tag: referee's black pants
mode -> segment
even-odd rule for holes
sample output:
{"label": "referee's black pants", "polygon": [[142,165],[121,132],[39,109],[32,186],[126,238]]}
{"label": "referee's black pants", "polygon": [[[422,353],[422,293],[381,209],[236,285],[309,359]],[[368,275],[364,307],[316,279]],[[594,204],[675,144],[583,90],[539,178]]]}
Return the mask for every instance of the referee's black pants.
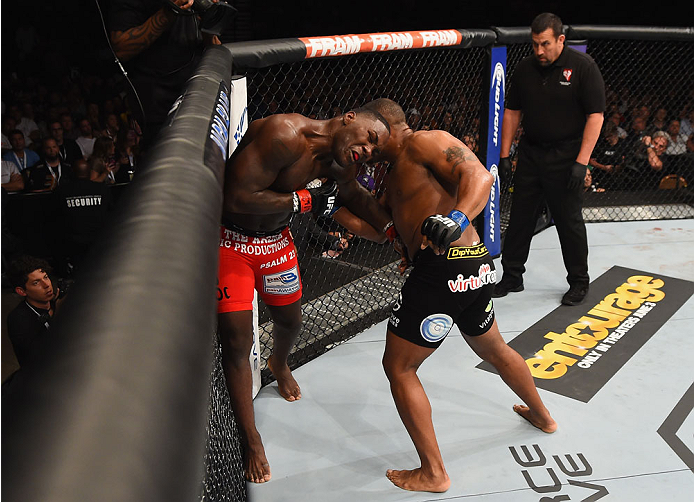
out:
{"label": "referee's black pants", "polygon": [[580,148],[580,140],[576,140],[549,146],[542,146],[521,142],[517,166],[514,178],[514,188],[509,223],[504,238],[501,261],[504,277],[514,283],[521,282],[540,210],[544,201],[546,201],[557,229],[567,274],[567,280],[570,285],[576,284],[587,285],[589,281],[587,260],[588,252],[586,229],[582,214],[583,183],[576,189],[570,191],[567,187],[570,171]]}

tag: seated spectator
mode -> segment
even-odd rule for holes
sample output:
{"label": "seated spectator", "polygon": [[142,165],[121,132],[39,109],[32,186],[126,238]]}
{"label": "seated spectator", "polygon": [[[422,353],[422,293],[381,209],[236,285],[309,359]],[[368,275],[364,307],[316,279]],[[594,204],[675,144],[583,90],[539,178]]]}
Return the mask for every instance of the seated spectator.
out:
{"label": "seated spectator", "polygon": [[2,179],[1,184],[2,188],[8,192],[18,192],[24,190],[24,180],[22,175],[15,164],[6,160],[2,160]]}
{"label": "seated spectator", "polygon": [[20,256],[9,265],[8,276],[13,291],[25,300],[21,302],[9,313],[7,320],[8,334],[20,367],[27,365],[35,356],[41,344],[46,340],[54,315],[59,306],[58,298],[59,290],[55,287],[49,275],[52,271],[50,265],[44,260],[30,256]]}
{"label": "seated spectator", "polygon": [[647,161],[651,171],[642,172],[644,179],[648,180],[648,188],[658,186],[660,179],[669,173],[668,164],[668,159],[665,153],[669,141],[669,137],[667,133],[663,131],[657,131],[651,136],[644,136],[643,142],[647,150]]}
{"label": "seated spectator", "polygon": [[[640,116],[636,116],[631,123],[630,131],[625,144],[626,150],[625,167],[626,169],[624,174],[626,178],[632,178],[632,181],[639,183],[640,179],[631,175],[637,174],[648,165],[647,158],[646,146],[643,141],[644,137],[648,136],[646,133],[646,123],[644,118]],[[626,185],[625,188],[633,188]]]}
{"label": "seated spectator", "polygon": [[75,141],[80,148],[84,159],[91,157],[96,138],[93,133],[93,129],[91,123],[88,119],[85,118],[80,120],[78,124],[79,128],[79,134]]}
{"label": "seated spectator", "polygon": [[55,139],[49,137],[44,139],[42,144],[43,160],[24,171],[25,185],[26,190],[32,192],[42,192],[54,190],[62,180],[71,175],[71,166],[61,161],[59,154],[59,149]]}
{"label": "seated spectator", "polygon": [[89,160],[89,165],[92,172],[91,177],[92,181],[104,182],[108,184],[115,184],[115,175],[120,167],[115,158],[115,146],[113,140],[105,135],[96,139],[94,146],[92,155]]}
{"label": "seated spectator", "polygon": [[624,139],[627,137],[627,133],[625,129],[621,127],[623,120],[622,114],[617,111],[615,111],[608,116],[608,120],[613,123],[614,123],[617,128],[617,134],[620,139]]}
{"label": "seated spectator", "polygon": [[62,238],[60,254],[61,269],[68,270],[76,270],[81,266],[90,247],[95,242],[106,223],[108,215],[112,207],[111,190],[106,184],[90,180],[90,167],[85,159],[79,159],[73,167],[72,177],[57,188],[55,192],[60,233]]}
{"label": "seated spectator", "polygon": [[668,123],[668,112],[666,108],[660,105],[656,110],[647,126],[647,131],[651,136],[657,131],[666,130]]}
{"label": "seated spectator", "polygon": [[605,188],[599,187],[593,182],[593,177],[592,173],[596,170],[592,165],[588,165],[584,179],[584,192],[605,192]]}
{"label": "seated spectator", "polygon": [[23,132],[27,146],[31,146],[34,142],[40,142],[40,130],[33,118],[33,106],[29,103],[24,103],[23,108],[16,104],[11,105],[8,110],[8,113],[15,119],[16,123],[15,128],[19,129]]}
{"label": "seated spectator", "polygon": [[407,122],[410,127],[413,131],[419,130],[421,126],[421,116],[419,112],[415,109],[411,109],[408,113]]}
{"label": "seated spectator", "polygon": [[86,118],[90,123],[92,127],[93,134],[97,137],[101,135],[103,128],[99,106],[97,103],[92,102],[87,105],[87,109]]}
{"label": "seated spectator", "polygon": [[116,183],[126,183],[131,181],[136,170],[139,159],[139,149],[140,137],[134,127],[124,127],[119,130],[118,137],[115,144],[115,155],[118,160],[119,166],[115,176]]}
{"label": "seated spectator", "polygon": [[667,132],[669,136],[669,142],[665,154],[670,155],[681,155],[686,153],[688,136],[681,132],[681,124],[679,120],[675,119],[670,122],[667,128]]}
{"label": "seated spectator", "polygon": [[101,133],[102,135],[111,138],[115,143],[120,127],[121,127],[120,120],[117,114],[113,113],[107,113],[105,120],[105,126]]}
{"label": "seated spectator", "polygon": [[9,141],[9,132],[16,129],[16,122],[14,118],[8,115],[3,115],[1,124],[2,140],[1,145],[2,153],[11,150],[11,145]]}
{"label": "seated spectator", "polygon": [[478,154],[478,143],[476,135],[474,133],[468,132],[463,135],[461,139],[470,150],[474,153]]}
{"label": "seated spectator", "polygon": [[615,175],[620,172],[623,166],[627,152],[626,142],[619,137],[617,127],[612,121],[605,122],[601,136],[596,144],[591,156],[589,165],[595,168],[591,172],[592,182],[596,187],[609,188],[615,188],[616,182]]}
{"label": "seated spectator", "polygon": [[683,115],[681,122],[680,132],[688,138],[694,133],[694,105]]}
{"label": "seated spectator", "polygon": [[40,161],[40,157],[35,151],[25,148],[25,140],[24,135],[20,129],[15,129],[9,132],[9,141],[12,149],[2,155],[2,159],[11,162],[16,165],[20,173],[24,171],[27,167],[31,167]]}
{"label": "seated spectator", "polygon": [[82,151],[79,146],[74,140],[66,138],[64,135],[64,130],[61,121],[54,121],[49,124],[49,129],[50,135],[56,142],[58,146],[60,159],[65,162],[71,165],[79,159],[83,157]]}
{"label": "seated spectator", "polygon": [[75,125],[73,118],[71,113],[66,111],[60,114],[59,119],[63,129],[63,135],[65,139],[70,140],[76,140],[79,134],[79,131]]}

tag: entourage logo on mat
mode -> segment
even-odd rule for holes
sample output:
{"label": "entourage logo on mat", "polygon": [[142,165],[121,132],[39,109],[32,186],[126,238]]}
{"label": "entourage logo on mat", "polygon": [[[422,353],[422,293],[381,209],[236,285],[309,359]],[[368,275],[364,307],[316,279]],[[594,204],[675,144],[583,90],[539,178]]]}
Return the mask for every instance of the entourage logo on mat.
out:
{"label": "entourage logo on mat", "polygon": [[[615,266],[592,283],[585,307],[559,307],[508,343],[523,356],[538,387],[585,402],[589,401],[610,379],[662,326],[688,299],[694,292],[693,282]],[[496,372],[488,363],[481,363],[478,368]]]}
{"label": "entourage logo on mat", "polygon": [[521,474],[530,488],[537,493],[539,502],[567,500],[596,501],[609,494],[607,488],[599,484],[590,482],[585,478],[593,475],[593,468],[582,453],[572,454],[565,454],[563,458],[557,455],[552,455],[552,463],[537,444],[532,444],[532,450],[526,445],[522,445],[518,448],[510,445],[509,449],[516,463],[522,467]]}

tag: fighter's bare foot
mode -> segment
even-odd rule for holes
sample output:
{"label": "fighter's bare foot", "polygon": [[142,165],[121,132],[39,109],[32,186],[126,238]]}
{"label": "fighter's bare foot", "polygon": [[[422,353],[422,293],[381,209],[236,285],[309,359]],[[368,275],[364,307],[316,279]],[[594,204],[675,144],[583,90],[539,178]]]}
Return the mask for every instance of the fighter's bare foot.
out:
{"label": "fighter's bare foot", "polygon": [[254,483],[263,483],[269,481],[271,477],[270,467],[266,457],[262,442],[259,437],[258,440],[244,445],[244,475],[247,480]]}
{"label": "fighter's bare foot", "polygon": [[301,391],[299,386],[292,374],[290,369],[286,363],[276,363],[271,355],[268,359],[267,363],[270,370],[277,380],[279,393],[284,399],[291,402],[301,399]]}
{"label": "fighter's bare foot", "polygon": [[386,475],[391,482],[402,489],[413,491],[423,491],[440,493],[448,490],[451,484],[450,479],[445,471],[440,475],[428,475],[423,472],[421,468],[410,470],[387,470]]}
{"label": "fighter's bare foot", "polygon": [[543,418],[536,415],[528,406],[517,404],[513,406],[513,410],[533,425],[538,428],[547,433],[552,433],[556,431],[558,427],[557,423],[548,415],[547,418]]}

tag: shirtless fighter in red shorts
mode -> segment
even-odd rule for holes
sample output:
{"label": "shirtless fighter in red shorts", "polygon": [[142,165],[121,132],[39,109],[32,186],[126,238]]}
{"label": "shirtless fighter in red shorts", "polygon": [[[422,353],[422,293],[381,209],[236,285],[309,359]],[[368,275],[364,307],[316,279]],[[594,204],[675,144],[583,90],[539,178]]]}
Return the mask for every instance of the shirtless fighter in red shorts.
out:
{"label": "shirtless fighter in red shorts", "polygon": [[[255,288],[268,309],[273,320],[273,354],[268,360],[268,366],[277,380],[280,394],[288,401],[300,400],[301,392],[288,367],[287,358],[301,327],[301,283],[295,248],[287,226],[294,213],[312,212],[321,215],[329,215],[339,194],[340,203],[377,229],[385,228],[391,219],[370,193],[356,181],[357,164],[369,161],[389,139],[389,125],[377,111],[358,109],[328,120],[313,120],[298,114],[277,114],[253,122],[226,165],[223,213],[221,232],[218,295],[218,323],[222,346],[223,364],[232,406],[239,428],[243,448],[245,477],[250,481],[260,483],[270,480],[271,475],[261,438],[255,426],[252,398],[252,376],[249,359],[252,342],[252,302]],[[317,188],[306,189],[306,184],[316,178],[327,178],[328,182]]]}

